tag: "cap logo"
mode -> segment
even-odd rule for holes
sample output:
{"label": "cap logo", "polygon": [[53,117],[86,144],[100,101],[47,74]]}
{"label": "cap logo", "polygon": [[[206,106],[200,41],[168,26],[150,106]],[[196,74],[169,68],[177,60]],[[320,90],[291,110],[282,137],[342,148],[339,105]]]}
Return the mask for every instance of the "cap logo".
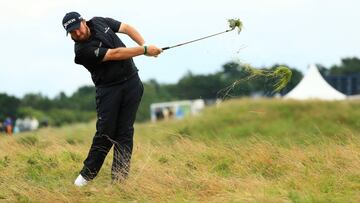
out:
{"label": "cap logo", "polygon": [[67,26],[72,23],[76,21],[76,19],[74,18],[69,20],[65,23],[64,24],[64,28],[67,29]]}

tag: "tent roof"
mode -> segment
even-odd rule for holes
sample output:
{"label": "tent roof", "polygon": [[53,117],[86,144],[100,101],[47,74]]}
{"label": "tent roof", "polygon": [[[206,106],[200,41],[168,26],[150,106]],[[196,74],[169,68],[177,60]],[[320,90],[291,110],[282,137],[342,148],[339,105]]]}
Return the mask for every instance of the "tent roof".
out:
{"label": "tent roof", "polygon": [[310,65],[310,66],[307,73],[297,86],[287,94],[283,98],[290,99],[296,99],[303,100],[310,99],[333,100],[341,100],[346,99],[346,95],[340,92],[335,89],[324,80],[326,79],[323,78],[315,65]]}

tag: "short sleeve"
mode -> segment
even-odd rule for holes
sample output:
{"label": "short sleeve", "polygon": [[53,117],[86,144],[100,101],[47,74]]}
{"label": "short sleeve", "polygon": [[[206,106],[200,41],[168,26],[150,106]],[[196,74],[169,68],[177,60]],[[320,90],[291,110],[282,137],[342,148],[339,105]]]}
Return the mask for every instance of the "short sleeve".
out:
{"label": "short sleeve", "polygon": [[110,28],[111,30],[112,28],[113,32],[116,32],[114,33],[118,32],[121,24],[122,23],[118,21],[111,18],[105,18],[106,23]]}
{"label": "short sleeve", "polygon": [[74,54],[76,54],[75,59],[75,63],[84,65],[85,64],[91,64],[95,65],[96,64],[101,63],[108,49],[108,48],[92,46],[88,46],[80,49]]}

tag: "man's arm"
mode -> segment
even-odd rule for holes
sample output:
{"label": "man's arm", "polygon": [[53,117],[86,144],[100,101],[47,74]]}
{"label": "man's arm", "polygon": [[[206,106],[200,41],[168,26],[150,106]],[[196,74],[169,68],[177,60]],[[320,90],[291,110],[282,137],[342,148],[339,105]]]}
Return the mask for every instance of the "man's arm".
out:
{"label": "man's arm", "polygon": [[133,47],[129,48],[121,47],[113,49],[108,49],[102,61],[122,60],[141,55],[145,54],[148,56],[155,56],[159,55],[162,51],[161,49],[153,45],[148,45],[150,46],[146,46],[146,54],[145,51],[145,46]]}
{"label": "man's arm", "polygon": [[121,47],[113,49],[108,49],[102,61],[121,60],[127,59],[133,57],[141,55],[145,53],[144,48],[145,47],[138,46],[140,47],[135,47],[127,48]]}
{"label": "man's arm", "polygon": [[139,45],[142,46],[146,43],[145,42],[143,38],[139,32],[133,27],[125,23],[121,23],[120,27],[118,32],[123,33],[127,35]]}
{"label": "man's arm", "polygon": [[133,47],[129,48],[121,47],[113,49],[108,49],[102,61],[122,60],[141,55],[146,54],[144,55],[151,56],[155,56],[159,55],[162,51],[161,49],[153,45],[145,46],[144,47],[145,42],[143,38],[139,32],[136,29],[129,25],[125,23],[121,23],[118,32],[123,33],[127,35],[139,45],[139,47]]}

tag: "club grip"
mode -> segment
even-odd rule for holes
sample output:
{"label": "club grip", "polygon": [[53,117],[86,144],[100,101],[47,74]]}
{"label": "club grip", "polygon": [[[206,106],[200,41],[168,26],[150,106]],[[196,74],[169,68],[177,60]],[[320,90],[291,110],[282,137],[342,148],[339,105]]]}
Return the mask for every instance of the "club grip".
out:
{"label": "club grip", "polygon": [[171,48],[169,47],[166,47],[162,48],[163,51]]}

